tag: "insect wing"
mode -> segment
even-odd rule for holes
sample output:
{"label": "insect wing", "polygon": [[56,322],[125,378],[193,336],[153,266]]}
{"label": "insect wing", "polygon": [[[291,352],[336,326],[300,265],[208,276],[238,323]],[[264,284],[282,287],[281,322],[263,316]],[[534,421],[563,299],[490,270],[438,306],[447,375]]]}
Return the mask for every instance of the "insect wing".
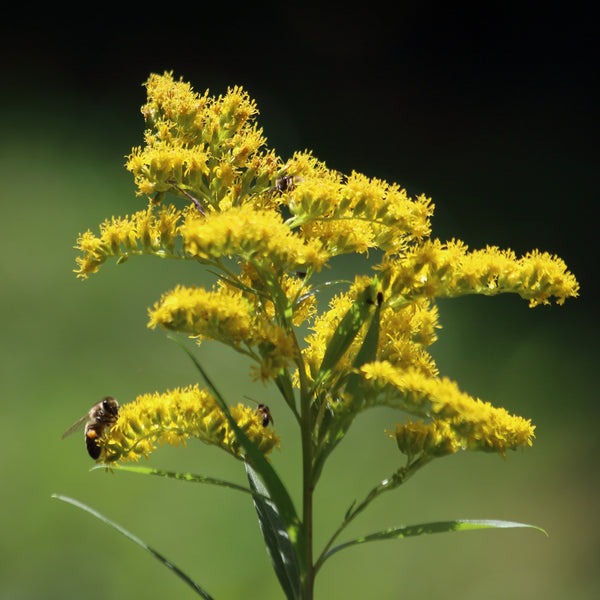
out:
{"label": "insect wing", "polygon": [[86,414],[78,420],[70,427],[63,434],[61,439],[64,439],[70,435],[81,429],[90,416]]}

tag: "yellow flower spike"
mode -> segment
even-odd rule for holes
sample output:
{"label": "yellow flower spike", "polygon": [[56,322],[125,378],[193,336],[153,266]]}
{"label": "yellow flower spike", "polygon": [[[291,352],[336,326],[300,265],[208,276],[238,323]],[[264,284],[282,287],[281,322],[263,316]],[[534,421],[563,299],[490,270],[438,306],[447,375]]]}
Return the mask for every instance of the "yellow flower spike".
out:
{"label": "yellow flower spike", "polygon": [[302,226],[301,230],[304,237],[311,240],[318,240],[332,256],[354,252],[359,253],[365,253],[371,248],[375,247],[375,237],[373,231],[373,227],[370,223],[353,219],[312,221]]}
{"label": "yellow flower spike", "polygon": [[530,421],[521,417],[510,415],[504,408],[496,408],[489,404],[473,398],[458,389],[457,385],[446,378],[439,379],[424,375],[413,369],[403,370],[395,367],[386,360],[363,365],[359,370],[366,383],[361,388],[366,406],[373,405],[388,405],[422,417],[433,418],[437,421],[444,422],[451,428],[462,446],[469,449],[496,452],[504,456],[507,450],[531,446],[535,428]]}
{"label": "yellow flower spike", "polygon": [[149,206],[147,210],[140,211],[129,217],[106,220],[100,225],[100,234],[97,238],[90,230],[80,235],[76,247],[83,255],[75,259],[78,267],[75,271],[78,277],[85,279],[91,274],[97,272],[102,264],[110,258],[118,258],[121,262],[132,255],[149,254],[163,257],[168,256],[182,258],[175,251],[175,242],[178,235],[178,221],[183,218],[184,213],[171,206],[162,206],[156,214],[153,206]]}
{"label": "yellow flower spike", "polygon": [[202,338],[217,339],[237,346],[252,337],[253,317],[250,313],[248,304],[241,296],[226,289],[222,289],[218,291],[208,291],[201,288],[177,286],[174,290],[162,296],[161,300],[149,312],[150,319],[148,325],[149,329],[159,326],[169,330],[177,331]]}
{"label": "yellow flower spike", "polygon": [[[207,391],[195,385],[185,388],[178,388],[162,394],[145,394],[138,397],[134,402],[121,406],[117,422],[97,441],[102,451],[101,461],[108,464],[116,462],[138,461],[140,457],[146,457],[157,448],[157,445],[168,444],[176,446],[184,443],[188,438],[196,438],[208,444],[219,446],[237,458],[242,458],[242,449],[228,423],[215,398]],[[263,427],[263,417],[252,407],[239,405],[230,409],[233,418],[248,437],[256,444],[260,451],[266,454],[279,447],[280,439],[271,427]],[[162,417],[159,422],[155,417],[159,410]]]}
{"label": "yellow flower spike", "polygon": [[277,174],[287,182],[286,189],[282,194],[288,202],[297,184],[312,178],[330,180],[339,182],[344,178],[342,174],[336,171],[329,169],[325,164],[314,157],[310,151],[297,152],[289,159]]}
{"label": "yellow flower spike", "polygon": [[567,269],[563,260],[555,256],[535,250],[528,253],[518,261],[521,271],[520,275],[529,289],[519,295],[530,300],[529,305],[533,307],[541,304],[549,304],[550,297],[555,296],[557,304],[562,305],[567,297],[577,297],[579,292],[579,285],[575,278]]}
{"label": "yellow flower spike", "polygon": [[[148,102],[142,109],[148,128],[145,133],[146,146],[142,149],[134,147],[125,165],[133,173],[139,194],[152,195],[175,189],[172,182],[214,208],[219,208],[225,197],[231,197],[231,205],[237,204],[241,193],[248,197],[248,183],[252,183],[260,189],[266,189],[271,175],[276,169],[267,158],[263,164],[257,156],[266,140],[254,122],[258,113],[255,102],[239,87],[230,88],[224,96],[210,97],[207,90],[201,97],[187,83],[174,81],[172,73],[151,76],[147,84]],[[253,169],[252,182],[243,180],[242,169]]]}
{"label": "yellow flower spike", "polygon": [[420,240],[430,234],[430,218],[433,213],[433,205],[427,197],[420,196],[413,200],[409,198],[405,190],[396,185],[375,178],[371,179],[359,173],[354,172],[344,184],[341,192],[348,205],[349,212],[355,216],[375,222],[383,227],[378,236],[378,245],[388,252],[397,247],[400,240],[406,241]]}
{"label": "yellow flower spike", "polygon": [[232,135],[242,127],[253,117],[259,113],[255,102],[239,85],[232,88],[228,88],[227,92],[224,96],[220,96],[214,104],[212,109],[219,118],[220,127],[226,132],[230,132],[228,137],[232,137]]}
{"label": "yellow flower spike", "polygon": [[206,339],[218,340],[238,349],[242,346],[256,349],[260,357],[259,377],[264,380],[274,377],[285,367],[294,361],[297,353],[293,338],[279,325],[258,314],[253,314],[248,303],[239,291],[223,286],[216,291],[209,291],[199,288],[179,286],[172,291],[164,295],[149,313],[150,319],[147,327],[153,328],[160,326],[168,330],[181,332],[199,340]]}
{"label": "yellow flower spike", "polygon": [[387,259],[381,266],[383,286],[387,293],[397,298],[396,302],[408,303],[420,298],[453,297],[469,294],[493,295],[510,292],[529,300],[530,306],[549,303],[549,299],[554,296],[558,304],[562,304],[567,297],[577,297],[579,285],[562,260],[547,253],[533,251],[518,259],[513,252],[492,247],[470,252],[464,243],[453,241],[444,244],[437,239],[411,248],[398,257]]}
{"label": "yellow flower spike", "polygon": [[310,173],[302,177],[297,177],[292,189],[288,194],[287,206],[295,217],[293,221],[294,225],[302,224],[314,219],[335,214],[342,199],[340,192],[341,186],[337,173],[330,171]]}
{"label": "yellow flower spike", "polygon": [[284,272],[310,266],[315,270],[320,270],[330,256],[323,250],[320,243],[312,241],[307,242],[290,230],[275,211],[257,210],[247,204],[239,207],[233,207],[223,213],[208,215],[206,219],[197,219],[185,223],[181,229],[185,249],[188,254],[205,259],[235,255],[256,264],[263,264],[265,268],[270,265]]}

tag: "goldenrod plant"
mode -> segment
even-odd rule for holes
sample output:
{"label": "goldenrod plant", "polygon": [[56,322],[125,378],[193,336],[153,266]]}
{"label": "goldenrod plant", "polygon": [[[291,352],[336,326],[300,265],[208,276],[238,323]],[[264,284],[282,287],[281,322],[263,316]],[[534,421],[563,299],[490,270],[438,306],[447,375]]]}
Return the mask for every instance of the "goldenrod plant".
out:
{"label": "goldenrod plant", "polygon": [[[328,558],[348,546],[383,539],[478,528],[532,526],[502,521],[447,521],[392,528],[355,539],[339,540],[347,526],[382,494],[397,488],[435,459],[466,450],[501,454],[531,446],[535,428],[529,420],[466,394],[455,382],[441,376],[429,351],[439,331],[436,298],[516,293],[533,307],[578,296],[578,283],[560,258],[536,249],[522,256],[492,246],[472,251],[460,240],[441,241],[431,237],[432,201],[423,195],[411,198],[402,187],[355,172],[340,174],[304,150],[285,160],[266,145],[255,102],[238,86],[217,97],[194,92],[189,84],[166,73],[151,75],[146,83],[147,103],[141,108],[147,126],[143,146],[134,148],[125,163],[147,205],[130,216],[112,217],[101,224],[98,233],[84,232],[78,239],[77,277],[86,279],[112,258],[119,264],[141,255],[190,262],[190,268],[207,269],[217,275],[212,289],[181,285],[165,292],[149,311],[148,327],[171,331],[198,368],[199,381],[165,392],[146,393],[120,407],[117,418],[93,429],[103,466],[226,486],[249,494],[255,505],[269,556],[286,598],[312,600],[315,577]],[[398,469],[382,481],[373,481],[371,491],[361,500],[348,499],[348,508],[332,528],[334,533],[321,549],[313,547],[313,497],[326,462],[362,412],[381,406],[396,408],[400,416],[381,434],[391,437],[390,452],[398,452]],[[280,445],[268,408],[225,398],[185,341],[186,335],[198,345],[218,341],[247,357],[252,367],[247,376],[276,387],[282,399],[276,411],[289,410],[298,427],[301,452],[302,497],[294,500],[267,455]],[[245,465],[249,487],[197,475],[173,473],[127,464],[149,456],[161,444],[183,445],[192,437],[220,447]],[[332,258],[352,254],[357,274],[352,281],[336,280]],[[205,598],[213,597],[153,549],[149,550]],[[324,291],[335,289],[336,295],[323,307]],[[104,518],[75,500],[57,496]],[[113,523],[122,532],[146,548],[142,541]]]}

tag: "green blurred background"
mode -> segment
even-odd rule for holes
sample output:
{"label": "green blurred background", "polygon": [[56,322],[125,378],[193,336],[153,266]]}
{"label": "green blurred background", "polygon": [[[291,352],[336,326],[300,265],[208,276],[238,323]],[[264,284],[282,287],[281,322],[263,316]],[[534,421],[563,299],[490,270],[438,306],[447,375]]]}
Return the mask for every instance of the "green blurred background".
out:
{"label": "green blurred background", "polygon": [[[474,248],[493,243],[521,253],[535,247],[560,255],[581,281],[581,297],[564,305],[531,309],[517,297],[467,298],[439,304],[443,329],[433,351],[442,374],[455,378],[465,391],[534,420],[538,434],[533,449],[506,458],[468,453],[439,460],[357,520],[347,534],[362,535],[388,526],[456,518],[497,518],[534,523],[548,530],[550,538],[531,531],[491,531],[426,537],[367,545],[335,555],[318,577],[318,597],[377,598],[593,598],[600,592],[598,494],[597,296],[595,207],[598,199],[597,63],[593,63],[595,40],[591,15],[545,7],[543,15],[521,3],[467,11],[422,4],[395,5],[393,14],[373,3],[363,10],[275,4],[211,7],[200,4],[171,13],[139,7],[79,16],[56,7],[6,15],[1,46],[3,89],[0,104],[0,174],[3,185],[0,311],[3,316],[0,352],[1,482],[0,599],[79,598],[194,598],[192,591],[140,549],[88,515],[50,498],[55,492],[79,498],[131,530],[179,565],[217,598],[281,598],[248,498],[225,490],[87,469],[92,465],[79,435],[62,442],[61,433],[106,393],[128,402],[140,393],[195,382],[193,366],[163,333],[146,330],[146,309],[176,283],[211,282],[195,266],[142,258],[118,267],[108,264],[86,283],[73,276],[76,235],[112,215],[131,213],[143,206],[123,165],[125,153],[142,141],[143,82],[150,73],[172,69],[200,91],[225,92],[227,85],[242,84],[257,101],[268,142],[284,157],[307,147],[334,169],[355,170],[401,183],[411,194],[426,193],[435,201],[434,235],[443,239],[458,237]],[[327,538],[350,503],[398,467],[399,455],[383,433],[399,416],[380,409],[362,416],[331,460],[318,490],[317,545]],[[284,443],[273,462],[298,497],[298,441],[290,418],[272,390],[246,383],[248,363],[208,342],[198,354],[229,399],[246,393],[269,403]],[[192,441],[185,450],[165,448],[152,455],[150,465],[244,481],[241,465],[211,448]],[[350,274],[354,265],[340,263],[339,269]]]}

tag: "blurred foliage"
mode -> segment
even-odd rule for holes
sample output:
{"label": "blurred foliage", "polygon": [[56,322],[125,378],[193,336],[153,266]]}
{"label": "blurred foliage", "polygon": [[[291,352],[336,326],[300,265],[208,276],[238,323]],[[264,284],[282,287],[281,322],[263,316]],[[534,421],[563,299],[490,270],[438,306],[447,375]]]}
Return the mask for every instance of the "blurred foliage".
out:
{"label": "blurred foliage", "polygon": [[[3,230],[0,258],[2,332],[0,350],[0,381],[2,432],[0,463],[3,483],[0,599],[17,600],[57,596],[99,598],[193,597],[191,591],[132,544],[84,514],[50,499],[53,491],[73,496],[101,511],[158,549],[216,596],[221,598],[280,597],[248,497],[222,489],[88,470],[92,464],[78,436],[61,441],[61,433],[106,393],[126,402],[139,393],[192,383],[198,378],[190,362],[162,333],[146,330],[146,308],[175,283],[210,281],[210,276],[183,264],[144,259],[106,267],[102,277],[80,283],[73,274],[76,235],[112,214],[130,213],[143,206],[123,165],[124,156],[140,137],[143,124],[132,106],[126,122],[95,106],[77,111],[77,100],[49,120],[34,118],[26,130],[17,125],[25,115],[13,115],[0,140]],[[495,531],[388,542],[351,550],[328,563],[319,580],[318,597],[369,597],[375,581],[382,597],[452,597],[448,590],[460,590],[460,598],[590,598],[598,587],[598,475],[597,394],[592,377],[597,361],[597,316],[594,307],[571,300],[563,307],[528,309],[524,301],[510,298],[469,298],[439,304],[443,329],[432,350],[442,373],[458,381],[465,391],[533,419],[538,427],[534,449],[502,459],[476,454],[454,456],[435,463],[401,490],[378,501],[377,509],[357,520],[346,535],[366,533],[390,525],[453,518],[495,518],[534,523],[549,531],[549,540],[532,531]],[[317,522],[343,515],[349,504],[397,466],[397,451],[382,430],[391,423],[384,409],[363,416],[332,458],[317,497]],[[151,457],[153,465],[244,482],[243,467],[215,449],[192,442],[186,451],[164,448]],[[230,400],[245,394],[269,403],[272,392],[236,376],[243,359],[207,342],[198,353],[204,365]],[[287,412],[270,405],[284,443],[272,462],[280,474],[297,468],[299,458]],[[449,232],[442,209],[433,221]],[[329,536],[317,528],[318,543]],[[433,180],[432,188],[443,188],[443,180]],[[490,233],[498,224],[490,218]]]}

